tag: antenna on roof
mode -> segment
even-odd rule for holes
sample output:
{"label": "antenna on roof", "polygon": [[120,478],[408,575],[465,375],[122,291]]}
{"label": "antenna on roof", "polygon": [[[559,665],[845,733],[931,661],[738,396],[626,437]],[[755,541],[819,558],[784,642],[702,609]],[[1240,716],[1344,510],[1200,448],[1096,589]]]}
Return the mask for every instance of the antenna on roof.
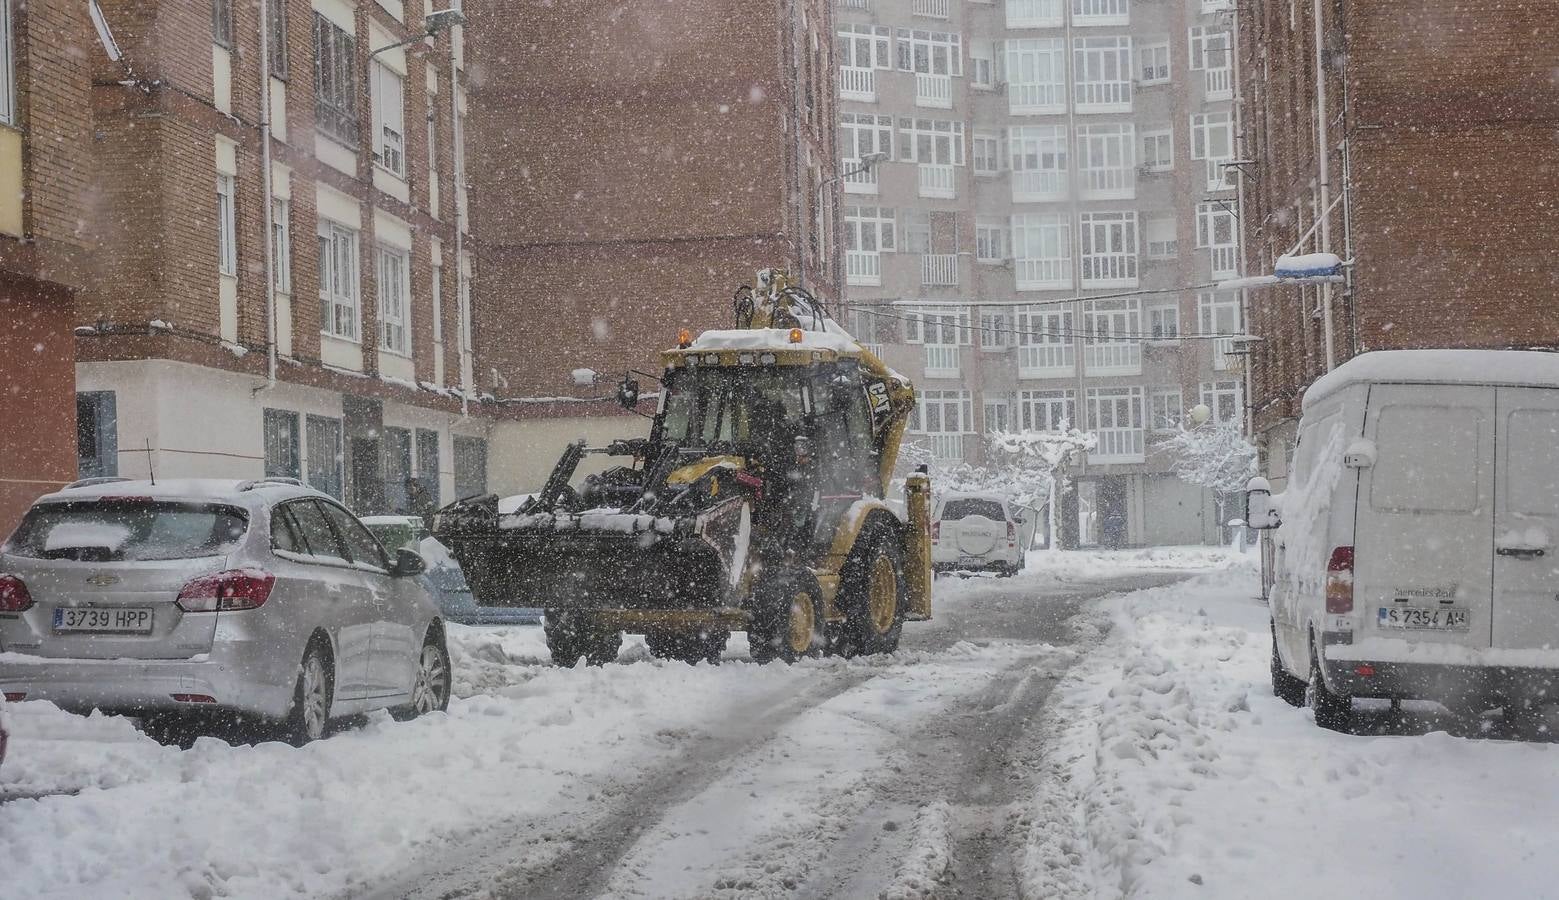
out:
{"label": "antenna on roof", "polygon": [[146,440],[146,452],[148,456],[148,466],[150,477],[150,481],[153,486],[156,484],[152,449],[148,437]]}

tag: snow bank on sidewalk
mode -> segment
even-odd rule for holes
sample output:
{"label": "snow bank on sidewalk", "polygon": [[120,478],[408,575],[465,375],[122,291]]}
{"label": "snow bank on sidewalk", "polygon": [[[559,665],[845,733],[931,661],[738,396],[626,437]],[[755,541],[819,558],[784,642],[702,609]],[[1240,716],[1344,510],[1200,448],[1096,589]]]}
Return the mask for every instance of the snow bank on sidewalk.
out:
{"label": "snow bank on sidewalk", "polygon": [[1253,567],[1243,564],[1177,585],[1109,598],[1098,606],[1112,627],[1103,645],[1062,680],[1049,722],[1058,735],[1047,757],[1020,867],[1029,897],[1296,897],[1553,896],[1559,881],[1551,824],[1559,815],[1559,746],[1455,738],[1443,732],[1394,736],[1343,735],[1320,730],[1307,711],[1291,708],[1272,696],[1267,673],[1270,651],[1268,620]]}

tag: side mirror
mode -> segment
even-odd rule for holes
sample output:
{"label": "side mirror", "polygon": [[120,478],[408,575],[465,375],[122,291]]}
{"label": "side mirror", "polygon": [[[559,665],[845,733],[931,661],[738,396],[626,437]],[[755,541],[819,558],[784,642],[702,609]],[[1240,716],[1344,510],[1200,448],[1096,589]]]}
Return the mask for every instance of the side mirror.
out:
{"label": "side mirror", "polygon": [[633,379],[625,378],[618,384],[617,398],[620,405],[630,411],[636,409],[640,398],[640,392],[639,383]]}
{"label": "side mirror", "polygon": [[423,558],[415,551],[403,547],[396,552],[394,575],[398,577],[408,577],[423,574],[426,570],[426,564]]}
{"label": "side mirror", "polygon": [[1279,511],[1272,500],[1269,482],[1264,478],[1258,476],[1250,479],[1247,484],[1246,493],[1247,497],[1245,523],[1249,528],[1257,530],[1268,530],[1277,528],[1282,523]]}

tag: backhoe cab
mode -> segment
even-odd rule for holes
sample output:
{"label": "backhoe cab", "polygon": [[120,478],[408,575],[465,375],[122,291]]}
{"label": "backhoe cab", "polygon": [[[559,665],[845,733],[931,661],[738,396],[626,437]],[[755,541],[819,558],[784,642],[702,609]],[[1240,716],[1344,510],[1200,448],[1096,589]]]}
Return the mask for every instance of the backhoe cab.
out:
{"label": "backhoe cab", "polygon": [[[568,447],[542,491],[511,514],[499,514],[496,496],[466,499],[443,509],[434,522],[437,536],[452,549],[480,604],[545,607],[548,646],[558,664],[615,660],[623,631],[644,632],[653,654],[690,661],[718,659],[731,630],[747,630],[754,660],[793,659],[829,652],[847,654],[890,652],[897,647],[903,621],[930,617],[929,480],[922,472],[908,477],[902,518],[884,500],[914,397],[913,388],[835,325],[817,301],[778,271],[765,270],[756,291],[744,288],[735,298],[737,329],[680,336],[678,348],[664,352],[659,403],[649,437],[617,441],[594,451],[580,442]],[[572,485],[577,467],[586,452],[624,457],[626,462]],[[625,378],[618,397],[628,407],[639,401],[638,384]]]}

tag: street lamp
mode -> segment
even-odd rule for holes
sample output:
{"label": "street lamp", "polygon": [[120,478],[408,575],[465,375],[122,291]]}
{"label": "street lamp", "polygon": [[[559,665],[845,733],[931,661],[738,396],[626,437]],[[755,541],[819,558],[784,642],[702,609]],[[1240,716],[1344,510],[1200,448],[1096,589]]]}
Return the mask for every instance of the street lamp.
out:
{"label": "street lamp", "polygon": [[1189,410],[1189,415],[1193,425],[1198,427],[1206,423],[1211,418],[1211,410],[1206,404],[1198,403]]}
{"label": "street lamp", "polygon": [[433,37],[456,26],[464,25],[466,20],[462,11],[456,7],[427,13],[423,21],[423,33],[373,50],[369,55],[370,60],[380,53]]}
{"label": "street lamp", "polygon": [[[862,156],[857,167],[833,175],[819,184],[814,199],[814,213],[820,211],[822,193],[830,185],[844,178],[871,171],[876,165],[889,159],[889,153],[879,151]],[[806,254],[804,247],[798,254],[798,283],[805,287],[806,283]]]}

